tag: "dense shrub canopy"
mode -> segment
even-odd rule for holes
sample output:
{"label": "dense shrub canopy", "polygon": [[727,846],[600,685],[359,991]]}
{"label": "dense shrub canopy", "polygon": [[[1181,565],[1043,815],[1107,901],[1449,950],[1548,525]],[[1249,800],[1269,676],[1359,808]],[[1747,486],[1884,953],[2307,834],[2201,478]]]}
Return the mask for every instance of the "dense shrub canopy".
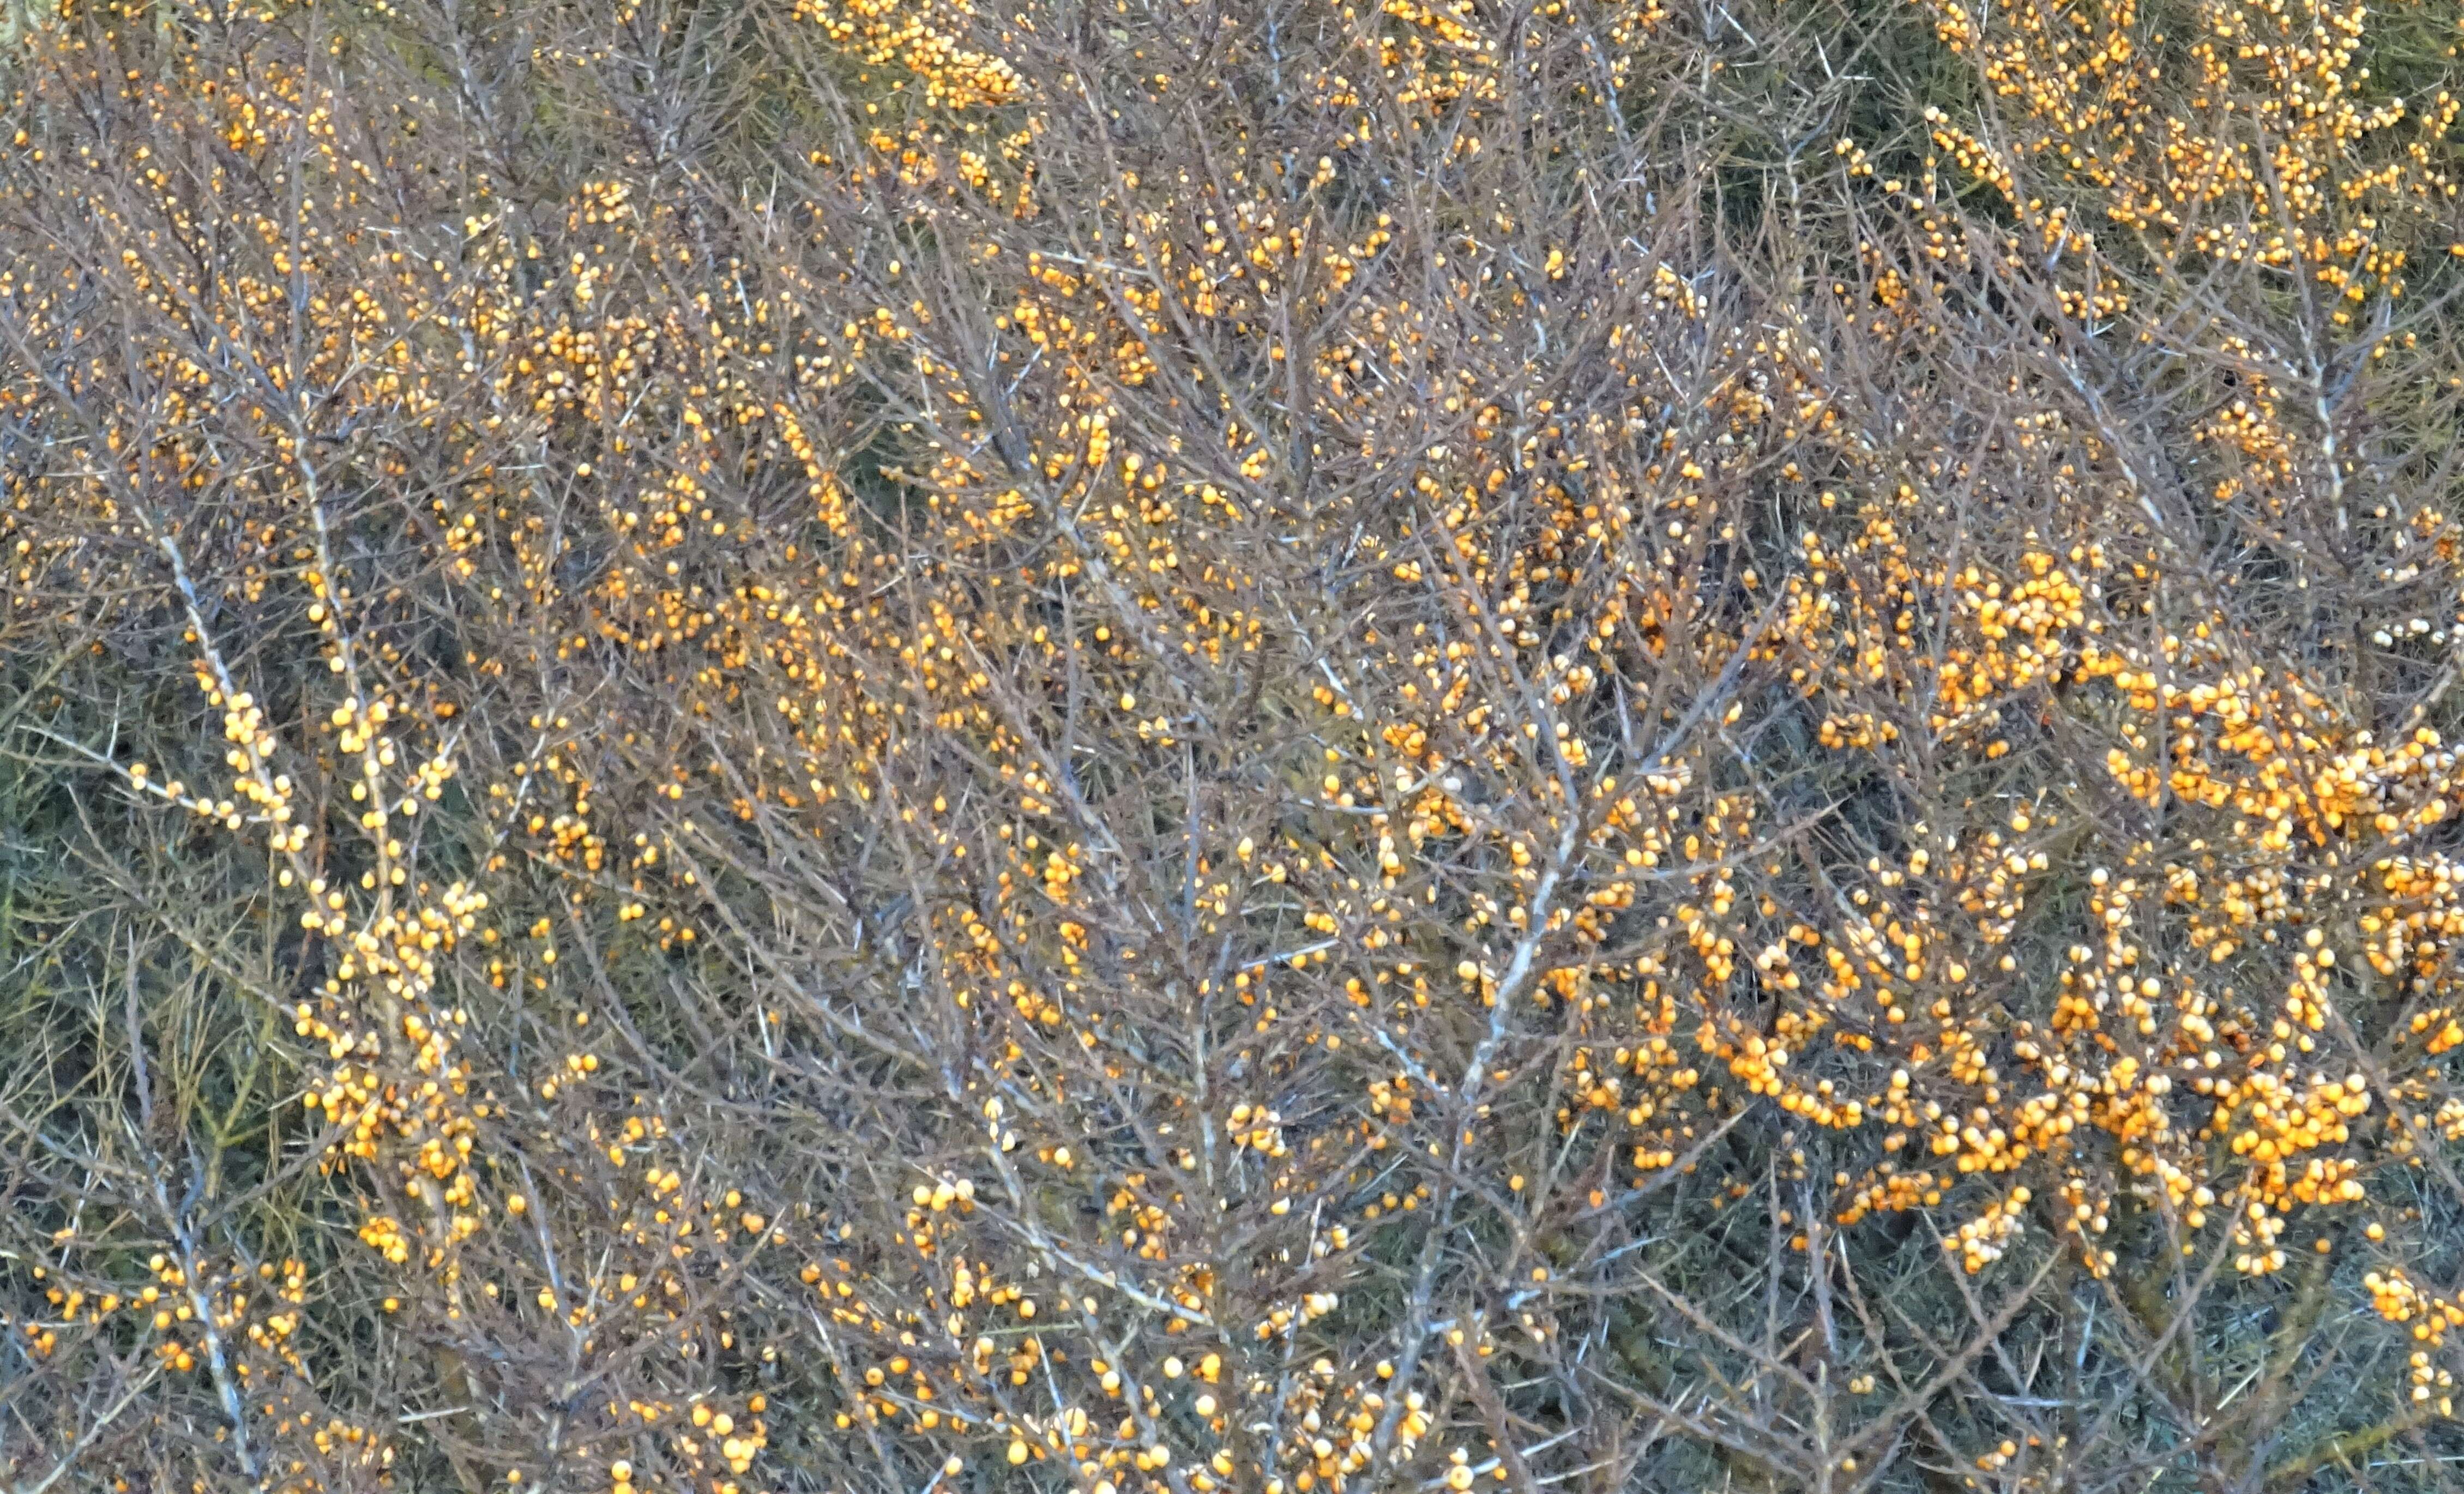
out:
{"label": "dense shrub canopy", "polygon": [[2458,1483],[2453,1376],[2464,1348],[2464,247],[2455,1],[1459,0],[45,0],[0,33],[0,1490],[1062,1491],[2423,1489]]}

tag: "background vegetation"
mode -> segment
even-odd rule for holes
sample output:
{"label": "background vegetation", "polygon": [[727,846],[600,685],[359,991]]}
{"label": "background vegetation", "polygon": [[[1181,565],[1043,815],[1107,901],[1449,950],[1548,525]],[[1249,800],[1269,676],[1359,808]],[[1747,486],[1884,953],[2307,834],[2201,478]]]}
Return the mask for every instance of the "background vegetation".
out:
{"label": "background vegetation", "polygon": [[0,1489],[709,1491],[1655,1489],[2267,1491],[2451,1487],[2464,1279],[2459,397],[2464,395],[2454,0],[256,0],[10,4],[0,131]]}

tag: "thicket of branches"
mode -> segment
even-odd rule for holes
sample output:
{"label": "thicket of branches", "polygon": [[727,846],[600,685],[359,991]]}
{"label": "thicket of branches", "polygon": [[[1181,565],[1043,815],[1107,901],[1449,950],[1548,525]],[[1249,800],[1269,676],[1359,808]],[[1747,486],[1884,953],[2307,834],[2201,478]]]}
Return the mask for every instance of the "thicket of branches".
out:
{"label": "thicket of branches", "polygon": [[1045,0],[70,0],[11,11],[0,93],[0,1490],[1237,1491],[1537,1489],[2267,1491],[2452,1487],[2464,1280],[2464,848],[2460,159],[2454,0],[1950,1]]}

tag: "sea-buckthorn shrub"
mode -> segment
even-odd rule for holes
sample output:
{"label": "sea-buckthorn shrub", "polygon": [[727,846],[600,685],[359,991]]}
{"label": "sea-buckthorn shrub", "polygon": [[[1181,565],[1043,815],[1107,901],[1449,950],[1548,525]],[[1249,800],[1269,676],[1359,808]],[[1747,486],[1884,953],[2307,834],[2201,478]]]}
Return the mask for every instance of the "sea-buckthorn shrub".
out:
{"label": "sea-buckthorn shrub", "polygon": [[2464,1206],[2459,496],[2454,6],[2176,5],[1114,4],[77,0],[13,14],[0,69],[0,1490],[1067,1490],[2434,1488],[2453,1481]]}

